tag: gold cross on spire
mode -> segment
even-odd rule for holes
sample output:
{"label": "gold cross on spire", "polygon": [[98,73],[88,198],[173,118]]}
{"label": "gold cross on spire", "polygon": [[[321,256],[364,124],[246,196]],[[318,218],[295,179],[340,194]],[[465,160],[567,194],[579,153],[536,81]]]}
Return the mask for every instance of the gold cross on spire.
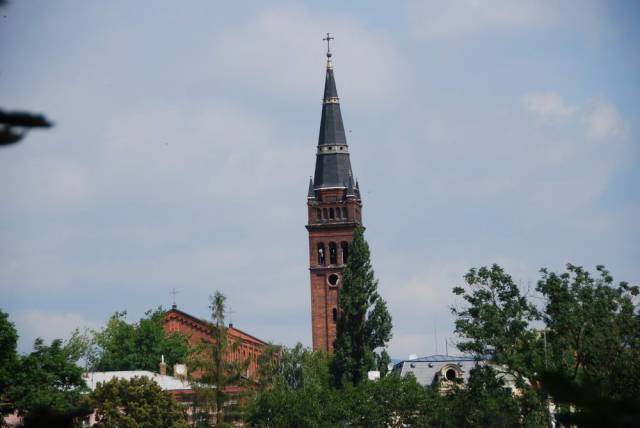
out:
{"label": "gold cross on spire", "polygon": [[331,33],[326,33],[326,37],[322,40],[327,42],[327,57],[331,57],[330,45],[330,41],[335,39],[329,34]]}

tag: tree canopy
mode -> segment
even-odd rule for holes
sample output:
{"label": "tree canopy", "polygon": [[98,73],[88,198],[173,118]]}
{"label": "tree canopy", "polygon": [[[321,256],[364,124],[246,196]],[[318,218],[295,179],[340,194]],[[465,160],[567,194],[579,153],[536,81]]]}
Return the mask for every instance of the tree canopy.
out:
{"label": "tree canopy", "polygon": [[[229,392],[228,387],[238,387],[246,384],[245,374],[249,361],[231,357],[238,354],[238,342],[228,340],[225,318],[226,313],[225,302],[226,298],[221,292],[216,291],[210,302],[211,318],[209,325],[211,330],[212,342],[204,341],[192,349],[189,361],[191,378],[191,383],[195,393],[194,404],[199,415],[198,426],[206,427],[211,426],[223,426],[241,417],[241,404],[238,393],[233,394]],[[210,414],[214,416],[211,422]]]}
{"label": "tree canopy", "polygon": [[156,382],[145,377],[135,377],[130,380],[115,378],[108,382],[98,384],[95,390],[90,394],[89,401],[96,412],[96,428],[124,427],[137,428],[155,428],[159,427],[174,428],[187,428],[185,411],[168,392],[163,391]]}
{"label": "tree canopy", "polygon": [[466,303],[464,307],[451,309],[456,317],[456,331],[462,340],[458,348],[487,359],[499,370],[512,374],[521,393],[519,401],[521,415],[529,422],[537,421],[541,425],[552,416],[547,409],[552,401],[556,406],[555,414],[560,422],[584,426],[632,426],[640,416],[640,320],[635,300],[639,289],[623,282],[615,285],[612,277],[603,266],[596,266],[598,276],[594,277],[584,268],[568,264],[565,272],[558,274],[543,268],[536,289],[538,296],[524,295],[510,277],[501,267],[494,265],[490,268],[471,269],[465,277],[467,287],[455,287],[454,293],[463,297]]}
{"label": "tree canopy", "polygon": [[63,427],[72,426],[77,419],[90,411],[82,404],[81,395],[87,390],[82,375],[82,369],[75,364],[76,356],[62,340],[54,340],[48,347],[41,338],[35,340],[33,352],[23,356],[17,354],[16,347],[18,336],[16,329],[6,313],[0,311],[0,407],[2,415],[17,411],[23,418],[23,427],[38,426]]}
{"label": "tree canopy", "polygon": [[18,363],[18,357],[16,349],[18,336],[15,326],[9,319],[8,314],[0,310],[0,418],[5,414],[14,412],[14,407],[9,398],[7,391],[12,382],[12,376],[17,369]]}
{"label": "tree canopy", "polygon": [[86,361],[88,370],[101,371],[134,370],[144,370],[157,371],[159,363],[163,355],[169,369],[172,370],[174,364],[186,362],[189,346],[187,337],[179,332],[165,333],[162,322],[165,312],[162,308],[147,311],[137,323],[128,323],[126,311],[117,312],[112,315],[103,329],[82,335],[76,333],[71,341]]}
{"label": "tree canopy", "polygon": [[355,230],[348,262],[343,274],[343,284],[339,293],[338,314],[334,355],[331,366],[335,385],[351,384],[356,385],[366,378],[368,370],[380,370],[382,374],[386,373],[390,358],[384,349],[379,354],[375,351],[385,347],[391,338],[392,322],[384,300],[379,295],[377,289],[378,284],[370,260],[370,252],[368,244],[364,238],[364,229],[360,226]]}

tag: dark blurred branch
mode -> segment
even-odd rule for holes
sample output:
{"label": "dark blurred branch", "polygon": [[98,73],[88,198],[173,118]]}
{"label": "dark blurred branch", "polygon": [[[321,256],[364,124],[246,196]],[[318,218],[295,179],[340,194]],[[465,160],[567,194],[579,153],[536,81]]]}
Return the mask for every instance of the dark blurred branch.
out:
{"label": "dark blurred branch", "polygon": [[[21,140],[31,128],[48,128],[52,126],[52,124],[43,114],[34,114],[27,112],[6,112],[0,109],[0,145],[7,145],[15,143]],[[0,0],[0,5],[2,4],[2,0]]]}

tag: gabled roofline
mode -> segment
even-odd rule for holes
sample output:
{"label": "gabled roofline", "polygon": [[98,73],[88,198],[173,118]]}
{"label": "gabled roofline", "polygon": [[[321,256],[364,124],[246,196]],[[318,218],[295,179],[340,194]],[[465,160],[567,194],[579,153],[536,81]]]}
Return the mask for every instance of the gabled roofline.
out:
{"label": "gabled roofline", "polygon": [[[191,320],[202,325],[204,330],[205,327],[210,327],[211,323],[206,320],[198,318],[187,313],[174,307],[173,307],[165,313],[165,317],[166,317],[173,312],[190,319]],[[227,326],[227,330],[232,330],[236,331],[241,334],[242,334],[255,341],[262,345],[269,345],[268,343],[235,327],[233,325]]]}

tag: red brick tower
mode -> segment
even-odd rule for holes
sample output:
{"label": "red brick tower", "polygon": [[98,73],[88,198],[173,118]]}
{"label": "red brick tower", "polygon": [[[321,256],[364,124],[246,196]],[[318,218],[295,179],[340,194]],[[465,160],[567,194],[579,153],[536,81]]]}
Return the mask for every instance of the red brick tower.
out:
{"label": "red brick tower", "polygon": [[362,205],[358,183],[354,181],[334,77],[330,51],[328,49],[323,104],[317,152],[314,178],[310,180],[307,200],[308,212],[309,253],[311,296],[313,349],[332,352],[336,333],[336,322],[338,311],[338,295],[355,227],[362,223],[361,216]]}

